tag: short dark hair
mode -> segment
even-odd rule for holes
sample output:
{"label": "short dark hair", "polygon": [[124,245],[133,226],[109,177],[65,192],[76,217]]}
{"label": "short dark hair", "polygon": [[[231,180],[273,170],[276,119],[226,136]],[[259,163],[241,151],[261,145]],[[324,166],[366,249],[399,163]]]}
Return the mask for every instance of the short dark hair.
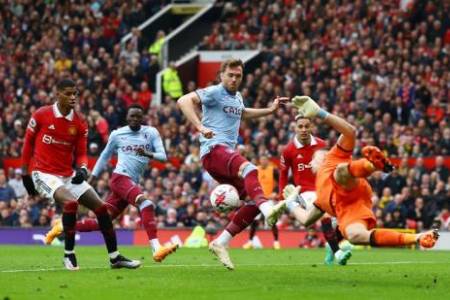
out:
{"label": "short dark hair", "polygon": [[76,87],[76,83],[73,80],[66,78],[61,80],[57,83],[57,90],[62,90],[66,88],[71,88]]}
{"label": "short dark hair", "polygon": [[227,69],[225,68],[230,67],[232,68],[241,66],[243,70],[244,66],[244,64],[241,59],[235,59],[231,58],[233,59],[228,59],[226,60],[221,64],[220,71],[222,73]]}
{"label": "short dark hair", "polygon": [[144,108],[139,104],[133,103],[135,104],[132,104],[128,107],[127,112],[131,111],[130,110],[134,108],[139,109],[143,112],[144,112]]}
{"label": "short dark hair", "polygon": [[303,114],[299,114],[295,116],[295,121],[297,121],[301,119],[306,119],[310,121],[311,121],[311,118],[309,118],[303,115]]}

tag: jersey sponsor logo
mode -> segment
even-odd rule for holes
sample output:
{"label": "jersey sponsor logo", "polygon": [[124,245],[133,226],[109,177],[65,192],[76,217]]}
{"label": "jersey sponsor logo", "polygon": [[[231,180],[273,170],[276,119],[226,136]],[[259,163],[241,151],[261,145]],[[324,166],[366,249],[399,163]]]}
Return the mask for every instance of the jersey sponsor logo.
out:
{"label": "jersey sponsor logo", "polygon": [[303,171],[309,169],[311,169],[311,165],[310,163],[308,164],[300,163],[299,165],[298,163],[298,167],[297,170],[299,171]]}
{"label": "jersey sponsor logo", "polygon": [[225,106],[224,105],[223,110],[226,114],[229,114],[237,116],[241,116],[243,109],[239,107],[229,106]]}
{"label": "jersey sponsor logo", "polygon": [[128,145],[120,147],[123,152],[134,152],[139,148],[141,148],[149,151],[151,147],[150,144],[145,144],[147,145]]}
{"label": "jersey sponsor logo", "polygon": [[76,135],[77,133],[77,128],[73,126],[70,126],[68,129],[68,133],[71,135]]}
{"label": "jersey sponsor logo", "polygon": [[53,137],[49,135],[44,134],[42,138],[42,142],[46,144],[54,144],[69,145],[70,147],[71,143],[65,141],[61,141],[56,139]]}
{"label": "jersey sponsor logo", "polygon": [[48,125],[48,129],[55,130],[55,127],[52,123],[49,127]]}

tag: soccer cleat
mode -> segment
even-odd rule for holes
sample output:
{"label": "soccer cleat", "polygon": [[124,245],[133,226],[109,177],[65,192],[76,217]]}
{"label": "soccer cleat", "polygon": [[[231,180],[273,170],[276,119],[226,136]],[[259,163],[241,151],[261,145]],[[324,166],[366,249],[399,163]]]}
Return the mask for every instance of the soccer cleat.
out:
{"label": "soccer cleat", "polygon": [[248,250],[253,248],[253,244],[252,241],[249,241],[243,245],[243,249]]}
{"label": "soccer cleat", "polygon": [[274,241],[273,246],[274,249],[276,250],[280,250],[281,248],[280,242],[278,241]]}
{"label": "soccer cleat", "polygon": [[172,253],[176,252],[178,245],[176,244],[171,244],[168,246],[161,246],[153,255],[153,260],[156,262],[162,262],[166,257]]}
{"label": "soccer cleat", "polygon": [[225,246],[220,245],[212,241],[209,246],[209,248],[210,252],[217,256],[221,263],[229,270],[234,270],[234,266],[230,259],[228,251]]}
{"label": "soccer cleat", "polygon": [[121,268],[134,269],[138,268],[141,264],[141,262],[137,260],[131,260],[119,254],[115,259],[110,259],[110,265],[112,269],[117,269]]}
{"label": "soccer cleat", "polygon": [[330,265],[334,264],[334,254],[331,248],[327,242],[325,246],[326,253],[325,257],[324,262],[326,265]]}
{"label": "soccer cleat", "polygon": [[271,227],[273,227],[276,223],[283,212],[285,211],[286,207],[287,200],[283,200],[281,201],[280,201],[271,207],[271,209],[269,213],[266,217],[266,221],[268,226]]}
{"label": "soccer cleat", "polygon": [[79,270],[79,266],[78,266],[76,257],[74,253],[70,253],[72,254],[65,254],[63,260],[64,267],[68,270],[73,271]]}
{"label": "soccer cleat", "polygon": [[56,219],[58,220],[55,220],[54,224],[50,231],[48,231],[44,239],[44,241],[46,245],[50,245],[56,237],[60,235],[63,231],[63,228],[61,219]]}
{"label": "soccer cleat", "polygon": [[439,237],[439,234],[437,229],[433,229],[433,230],[428,231],[420,235],[418,241],[421,247],[422,246],[424,248],[432,248],[435,244],[437,241]]}
{"label": "soccer cleat", "polygon": [[346,265],[348,260],[350,259],[352,255],[351,251],[347,250],[346,251],[342,250],[338,250],[334,255],[335,258],[337,263],[340,265]]}
{"label": "soccer cleat", "polygon": [[362,152],[363,157],[370,161],[377,169],[387,173],[392,171],[394,170],[394,166],[393,165],[390,161],[378,147],[372,146],[367,146],[363,147]]}

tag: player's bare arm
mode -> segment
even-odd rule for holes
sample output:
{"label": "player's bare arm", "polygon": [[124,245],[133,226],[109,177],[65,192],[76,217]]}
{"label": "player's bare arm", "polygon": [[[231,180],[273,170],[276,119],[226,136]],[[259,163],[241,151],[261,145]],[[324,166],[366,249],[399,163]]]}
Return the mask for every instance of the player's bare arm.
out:
{"label": "player's bare arm", "polygon": [[267,108],[258,109],[252,108],[245,108],[243,112],[242,117],[244,119],[250,119],[263,117],[272,114],[278,110],[282,105],[286,104],[289,99],[288,97],[276,97],[271,105]]}
{"label": "player's bare arm", "polygon": [[177,102],[178,107],[182,110],[183,113],[186,117],[205,138],[211,138],[214,136],[214,132],[211,130],[202,126],[201,121],[197,114],[195,110],[195,105],[199,105],[201,101],[197,94],[195,92],[191,92],[179,98]]}
{"label": "player's bare arm", "polygon": [[337,166],[335,171],[334,172],[334,178],[335,180],[338,184],[346,189],[352,189],[357,183],[357,182],[356,178],[351,175],[348,168],[349,164],[347,163],[342,163]]}

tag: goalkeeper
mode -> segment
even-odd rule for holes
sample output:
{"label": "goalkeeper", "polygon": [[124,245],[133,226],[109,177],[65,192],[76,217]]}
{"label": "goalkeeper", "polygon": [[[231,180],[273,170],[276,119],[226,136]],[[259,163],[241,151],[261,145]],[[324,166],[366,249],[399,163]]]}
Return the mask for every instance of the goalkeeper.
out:
{"label": "goalkeeper", "polygon": [[[356,138],[356,129],[345,120],[320,108],[314,100],[307,96],[297,96],[292,99],[293,104],[299,109],[299,113],[310,118],[318,117],[341,134],[336,144],[328,151],[320,150],[315,152],[311,164],[313,170],[316,174],[316,182],[317,198],[312,208],[307,211],[301,207],[297,200],[287,202],[287,209],[305,226],[309,226],[322,217],[325,212],[336,217],[342,234],[351,244],[368,245],[376,247],[392,247],[418,244],[426,249],[434,246],[439,236],[437,230],[431,230],[427,232],[418,234],[401,233],[387,229],[375,228],[376,219],[372,211],[372,189],[366,178],[377,170],[388,172],[392,171],[393,167],[389,160],[377,147],[367,146],[362,149],[363,158],[356,160],[351,160]],[[299,193],[300,188],[289,185],[283,190],[285,198]]]}

